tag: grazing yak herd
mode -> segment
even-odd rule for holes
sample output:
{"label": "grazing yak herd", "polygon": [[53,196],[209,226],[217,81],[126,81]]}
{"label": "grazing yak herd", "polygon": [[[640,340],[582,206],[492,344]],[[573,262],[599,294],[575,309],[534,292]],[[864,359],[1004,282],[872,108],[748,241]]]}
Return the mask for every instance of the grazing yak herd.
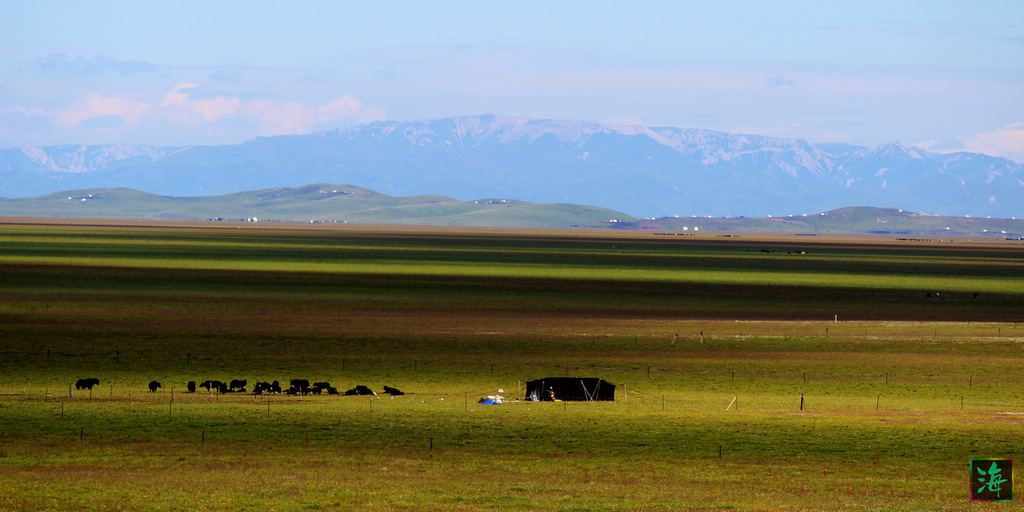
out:
{"label": "grazing yak herd", "polygon": [[[305,395],[326,393],[332,395],[376,395],[376,393],[366,386],[361,385],[341,393],[327,382],[315,382],[311,384],[307,379],[292,379],[288,388],[284,390],[278,381],[269,382],[258,382],[253,386],[252,393],[256,395],[269,394]],[[232,380],[227,383],[217,380],[205,380],[197,386],[196,381],[189,381],[186,386],[188,392],[193,393],[200,389],[213,393],[247,393],[248,380]],[[76,381],[76,389],[91,389],[100,382],[97,378],[89,378]],[[383,393],[395,396],[404,395],[402,391],[385,385]],[[149,391],[154,392],[163,387],[161,383],[154,380],[148,384]]]}

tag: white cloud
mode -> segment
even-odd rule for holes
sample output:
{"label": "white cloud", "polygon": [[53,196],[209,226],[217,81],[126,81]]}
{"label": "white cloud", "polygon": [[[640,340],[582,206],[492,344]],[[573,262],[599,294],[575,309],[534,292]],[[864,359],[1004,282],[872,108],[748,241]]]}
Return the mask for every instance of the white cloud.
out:
{"label": "white cloud", "polygon": [[0,114],[19,114],[25,116],[43,115],[45,113],[42,109],[38,108],[29,108],[22,106],[11,106],[13,107],[0,108]]}
{"label": "white cloud", "polygon": [[343,97],[335,99],[322,106],[316,107],[317,116],[319,121],[326,122],[349,118],[354,118],[358,116],[363,107],[362,103],[351,96],[347,95]]}
{"label": "white cloud", "polygon": [[305,105],[297,102],[275,102],[263,100],[251,100],[247,101],[241,111],[241,116],[259,123],[259,135],[266,136],[297,134],[307,133],[316,122],[316,118]]}
{"label": "white cloud", "polygon": [[1009,159],[1019,162],[1024,162],[1024,123],[1014,123],[998,129],[979,133],[964,139],[963,144],[966,151],[976,152]]}
{"label": "white cloud", "polygon": [[908,146],[921,149],[927,151],[933,151],[932,148],[939,144],[939,140],[927,140],[914,143]]}
{"label": "white cloud", "polygon": [[184,105],[189,96],[184,90],[199,87],[199,84],[187,83],[182,83],[177,86],[170,92],[166,94],[160,102],[160,106],[165,107],[173,105]]}
{"label": "white cloud", "polygon": [[324,122],[334,122],[346,120],[355,120],[361,122],[366,122],[382,120],[386,119],[386,113],[384,110],[372,107],[367,105],[350,95],[348,95],[332,100],[324,105],[317,107],[319,121]]}
{"label": "white cloud", "polygon": [[209,122],[233,115],[238,112],[242,104],[241,100],[233,97],[229,98],[219,96],[213,99],[199,100],[193,100],[197,110],[202,116],[205,121]]}
{"label": "white cloud", "polygon": [[367,106],[353,96],[347,95],[332,100],[322,105],[307,105],[297,102],[276,102],[261,100],[246,101],[241,111],[241,116],[259,123],[259,135],[266,136],[309,133],[320,123],[329,123],[349,120],[362,122],[385,119],[384,111]]}
{"label": "white cloud", "polygon": [[242,101],[238,98],[232,97],[217,96],[212,99],[191,99],[189,95],[185,90],[198,87],[198,84],[184,83],[176,87],[161,100],[160,107],[166,107],[177,106],[186,110],[200,114],[204,122],[211,122],[238,113],[242,105]]}
{"label": "white cloud", "polygon": [[91,93],[76,101],[70,108],[53,111],[54,120],[60,125],[66,127],[76,126],[87,120],[104,116],[115,116],[121,118],[126,124],[133,124],[154,107],[150,103],[135,100],[113,97],[106,97],[96,93]]}
{"label": "white cloud", "polygon": [[[186,127],[200,132],[223,133],[228,130],[236,132],[239,140],[249,138],[255,135],[267,136],[308,133],[321,127],[348,121],[360,122],[384,119],[385,115],[382,110],[370,107],[351,95],[340,96],[322,104],[307,104],[295,101],[275,101],[260,99],[244,99],[229,95],[220,95],[210,98],[194,98],[192,90],[201,87],[194,83],[184,82],[174,87],[157,101],[150,102],[91,93],[75,101],[70,107],[54,110],[47,113],[60,127],[82,133],[101,127],[110,135],[110,128],[143,129],[150,131],[180,131]],[[7,107],[0,113],[29,115],[43,113],[42,109],[30,109],[23,107]]]}

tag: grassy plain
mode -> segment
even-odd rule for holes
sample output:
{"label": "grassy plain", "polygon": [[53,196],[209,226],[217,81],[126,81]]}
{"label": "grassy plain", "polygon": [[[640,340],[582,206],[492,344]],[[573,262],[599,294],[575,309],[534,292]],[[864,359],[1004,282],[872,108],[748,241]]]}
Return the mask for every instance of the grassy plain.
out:
{"label": "grassy plain", "polygon": [[[915,242],[863,237],[689,237],[598,231],[461,230],[224,224],[52,224],[8,220],[0,230],[0,510],[959,510],[988,508],[968,501],[967,460],[972,457],[1017,457],[1024,446],[1024,325],[1024,251],[1017,243]],[[392,385],[409,393],[401,398],[183,393],[187,380],[255,380],[325,379],[339,388]],[[615,403],[475,403],[497,391],[516,399],[525,380],[562,375],[603,378],[619,386]],[[69,383],[88,376],[102,381],[93,391],[69,391]],[[155,378],[165,387],[151,394],[145,385]]]}

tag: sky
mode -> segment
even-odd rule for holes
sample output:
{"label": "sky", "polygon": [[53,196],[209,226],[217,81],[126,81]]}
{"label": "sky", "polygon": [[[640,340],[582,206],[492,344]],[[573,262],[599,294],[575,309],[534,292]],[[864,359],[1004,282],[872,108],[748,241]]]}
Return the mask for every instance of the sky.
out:
{"label": "sky", "polygon": [[670,1],[304,1],[0,1],[0,148],[75,144],[142,144],[165,146],[239,143],[257,136],[310,133],[379,120],[407,121],[484,114],[707,129],[866,146],[898,142],[937,152],[972,151],[1024,161],[1024,1],[1004,1]]}

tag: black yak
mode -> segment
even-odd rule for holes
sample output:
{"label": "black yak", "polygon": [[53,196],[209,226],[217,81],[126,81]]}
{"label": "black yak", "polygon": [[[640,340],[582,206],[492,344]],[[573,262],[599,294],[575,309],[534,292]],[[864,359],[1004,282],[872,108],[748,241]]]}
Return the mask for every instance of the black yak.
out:
{"label": "black yak", "polygon": [[343,395],[347,396],[358,395],[376,395],[376,393],[371,390],[366,386],[362,385],[358,385],[358,386],[343,393]]}
{"label": "black yak", "polygon": [[194,393],[196,390],[196,385],[195,381],[188,381],[187,385],[187,389],[189,393]]}
{"label": "black yak", "polygon": [[310,386],[310,382],[306,379],[292,379],[290,382],[292,389],[296,392],[301,394],[305,394],[309,392]]}
{"label": "black yak", "polygon": [[237,390],[241,392],[245,392],[245,388],[247,385],[247,380],[230,380],[229,387],[230,391],[235,391]]}
{"label": "black yak", "polygon": [[155,392],[157,389],[162,387],[162,386],[159,382],[154,380],[150,382],[148,386],[150,391],[151,392]]}
{"label": "black yak", "polygon": [[99,380],[94,378],[89,378],[85,379],[78,379],[76,383],[76,389],[86,389],[91,390],[94,386],[99,384]]}
{"label": "black yak", "polygon": [[215,390],[220,393],[226,393],[228,389],[227,385],[221,381],[213,380],[208,380],[201,383],[200,387],[206,389],[211,392]]}

